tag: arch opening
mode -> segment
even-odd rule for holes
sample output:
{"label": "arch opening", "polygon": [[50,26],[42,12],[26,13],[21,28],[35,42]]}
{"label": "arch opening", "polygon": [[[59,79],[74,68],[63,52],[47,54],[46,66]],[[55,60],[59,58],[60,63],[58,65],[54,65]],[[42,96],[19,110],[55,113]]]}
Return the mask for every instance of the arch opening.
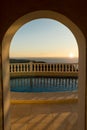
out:
{"label": "arch opening", "polygon": [[3,78],[2,76],[3,84],[3,93],[4,99],[3,97],[4,107],[4,125],[6,130],[9,130],[10,128],[10,119],[7,120],[5,119],[10,117],[8,116],[7,118],[6,115],[9,115],[10,100],[9,81],[9,49],[11,41],[14,35],[19,28],[26,23],[34,19],[46,17],[44,18],[51,18],[56,20],[60,22],[69,28],[74,35],[77,41],[79,49],[79,88],[78,92],[79,100],[79,122],[78,120],[79,126],[79,130],[85,129],[85,124],[84,126],[85,118],[85,88],[86,86],[85,81],[86,79],[85,74],[86,70],[85,61],[86,57],[85,42],[86,44],[84,36],[78,27],[69,19],[63,15],[52,11],[45,11],[41,10],[43,11],[38,11],[27,14],[20,18],[16,21],[13,24],[8,30],[5,35],[2,44],[2,68]]}
{"label": "arch opening", "polygon": [[[11,84],[10,89],[11,87],[11,91],[30,92],[35,92],[35,91],[39,92],[43,92],[47,91],[51,92],[57,91],[55,92],[63,91],[61,92],[66,91],[66,92],[71,91],[76,91],[78,87],[74,87],[74,82],[71,84],[73,84],[71,88],[68,82],[68,86],[66,89],[66,83],[62,86],[62,82],[58,87],[57,81],[59,77],[59,73],[62,72],[66,73],[70,73],[69,74],[73,72],[75,77],[71,77],[78,81],[77,74],[79,72],[76,72],[77,69],[76,64],[78,67],[78,58],[79,60],[78,53],[78,47],[75,38],[72,33],[66,26],[55,20],[46,18],[41,18],[39,19],[35,19],[23,25],[16,33],[12,39],[11,45],[10,48],[10,70],[11,78],[10,80]],[[51,83],[50,84],[52,85],[50,89],[49,84],[46,84],[46,82],[39,85],[42,85],[39,89],[34,81],[35,81],[35,77],[33,78],[32,79],[32,83],[33,85],[34,86],[30,87],[30,83],[26,82],[26,85],[23,85],[21,84],[23,79],[21,81],[21,73],[26,76],[26,75],[29,76],[28,72],[29,73],[31,73],[30,76],[32,76],[32,70],[35,75],[33,76],[38,76],[37,75],[39,71],[39,76],[45,76],[51,74],[50,76],[53,76],[55,71],[56,76],[54,76],[56,81],[55,85]],[[16,79],[15,83],[12,87],[12,84],[14,84],[15,76],[13,81],[13,78],[12,80],[13,75],[17,76],[18,74],[19,73],[20,78]],[[64,77],[65,83],[67,80],[68,77],[65,77],[65,74]],[[31,66],[31,70],[28,69],[28,66]],[[41,82],[44,81],[41,79],[37,79]],[[50,80],[46,77],[48,82],[52,81]],[[17,81],[21,83],[17,85]],[[65,72],[64,71],[64,63],[65,65]],[[34,87],[36,87],[36,90],[32,88]],[[19,89],[20,86],[22,86],[23,87]],[[47,86],[46,90],[45,87],[45,86]],[[63,87],[61,89],[60,85],[61,86]],[[70,76],[69,79],[71,81]],[[73,69],[76,68],[76,70]],[[13,86],[14,86],[16,87],[14,88]],[[13,73],[14,70],[14,75]],[[26,79],[25,77],[24,80]],[[20,69],[20,73],[19,71]],[[56,89],[55,87],[56,85]],[[26,86],[26,90],[25,89]],[[49,91],[48,89],[49,87]],[[70,87],[70,91],[69,89]]]}

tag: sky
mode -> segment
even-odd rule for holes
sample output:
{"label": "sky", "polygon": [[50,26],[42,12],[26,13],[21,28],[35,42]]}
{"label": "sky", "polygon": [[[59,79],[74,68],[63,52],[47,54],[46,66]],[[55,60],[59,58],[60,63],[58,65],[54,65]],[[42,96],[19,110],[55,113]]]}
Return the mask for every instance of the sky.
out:
{"label": "sky", "polygon": [[65,57],[69,57],[71,58],[78,57],[78,46],[75,38],[71,31],[64,25],[61,23],[55,20],[46,18],[42,18],[40,19],[36,19],[29,22],[25,24],[17,31],[12,39],[10,48],[9,52],[9,56],[12,58],[13,57],[24,57],[22,58],[27,57],[25,58],[32,57]]}

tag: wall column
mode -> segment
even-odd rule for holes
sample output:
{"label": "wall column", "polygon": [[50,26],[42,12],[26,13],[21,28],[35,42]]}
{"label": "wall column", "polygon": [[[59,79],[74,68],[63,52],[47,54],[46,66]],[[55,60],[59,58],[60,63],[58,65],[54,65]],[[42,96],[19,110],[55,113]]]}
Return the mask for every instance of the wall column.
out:
{"label": "wall column", "polygon": [[[4,124],[4,120],[3,107],[3,89],[2,86],[3,88],[2,81],[2,67],[1,63],[2,65],[1,60],[2,62],[1,57],[1,53],[0,55],[0,130],[3,130],[4,129],[4,125],[2,124]],[[1,46],[0,48],[0,54],[1,52]]]}

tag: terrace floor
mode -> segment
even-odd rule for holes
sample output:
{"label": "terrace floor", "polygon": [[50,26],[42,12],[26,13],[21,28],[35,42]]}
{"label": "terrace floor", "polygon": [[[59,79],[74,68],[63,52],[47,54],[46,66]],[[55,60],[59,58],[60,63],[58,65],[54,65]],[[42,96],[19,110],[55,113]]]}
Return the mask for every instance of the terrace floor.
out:
{"label": "terrace floor", "polygon": [[11,92],[11,130],[48,130],[77,130],[78,114],[78,100],[77,102],[78,96],[76,92],[72,92],[66,93],[68,92],[62,93],[57,93],[59,92],[53,93],[17,93]]}

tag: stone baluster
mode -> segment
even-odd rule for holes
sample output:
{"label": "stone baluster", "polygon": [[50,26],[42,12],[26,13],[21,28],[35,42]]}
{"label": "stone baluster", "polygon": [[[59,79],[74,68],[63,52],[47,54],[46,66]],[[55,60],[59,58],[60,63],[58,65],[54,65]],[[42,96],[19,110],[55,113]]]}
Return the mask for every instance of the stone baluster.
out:
{"label": "stone baluster", "polygon": [[37,64],[37,72],[39,72],[39,64]]}
{"label": "stone baluster", "polygon": [[65,64],[65,72],[67,72],[67,64]]}
{"label": "stone baluster", "polygon": [[34,64],[34,72],[36,72],[36,64]]}
{"label": "stone baluster", "polygon": [[25,64],[23,64],[24,68],[24,73],[25,71]]}
{"label": "stone baluster", "polygon": [[59,73],[61,69],[60,68],[60,63],[58,67],[59,71],[58,69]]}
{"label": "stone baluster", "polygon": [[62,71],[62,63],[61,65],[61,73]]}
{"label": "stone baluster", "polygon": [[41,69],[40,67],[41,67],[39,63],[39,73]]}
{"label": "stone baluster", "polygon": [[73,63],[72,65],[72,73],[73,71]]}
{"label": "stone baluster", "polygon": [[47,67],[45,63],[45,68],[44,72],[46,72],[47,71]]}
{"label": "stone baluster", "polygon": [[38,64],[38,72],[40,72],[40,64]]}
{"label": "stone baluster", "polygon": [[39,73],[41,70],[41,64],[39,64]]}
{"label": "stone baluster", "polygon": [[24,67],[22,63],[22,73],[24,71]]}
{"label": "stone baluster", "polygon": [[58,71],[57,68],[58,70],[57,66],[58,67],[56,63],[56,72]]}
{"label": "stone baluster", "polygon": [[52,64],[50,65],[51,69],[50,67],[51,71],[50,69],[51,73],[53,70],[53,65]]}
{"label": "stone baluster", "polygon": [[57,64],[57,73],[59,70],[59,64]]}
{"label": "stone baluster", "polygon": [[64,65],[62,64],[61,64],[61,68],[62,66],[61,70],[63,73],[64,69]]}
{"label": "stone baluster", "polygon": [[28,64],[28,72],[30,72],[30,64]]}
{"label": "stone baluster", "polygon": [[67,72],[69,72],[69,64],[67,64]]}
{"label": "stone baluster", "polygon": [[14,72],[14,65],[12,63],[12,72]]}
{"label": "stone baluster", "polygon": [[48,71],[48,63],[47,65],[47,73]]}
{"label": "stone baluster", "polygon": [[45,72],[47,72],[47,64],[45,64]]}
{"label": "stone baluster", "polygon": [[72,72],[74,72],[74,63],[72,66]]}
{"label": "stone baluster", "polygon": [[43,66],[43,70],[45,73],[45,63]]}
{"label": "stone baluster", "polygon": [[67,68],[66,66],[67,70],[68,73],[69,66],[68,68],[68,64],[66,64]]}
{"label": "stone baluster", "polygon": [[74,72],[74,65],[72,63],[72,72]]}
{"label": "stone baluster", "polygon": [[19,64],[17,64],[17,72],[19,72]]}
{"label": "stone baluster", "polygon": [[42,72],[44,72],[44,64],[42,64]]}
{"label": "stone baluster", "polygon": [[24,72],[28,71],[27,70],[27,64],[26,63],[22,65],[24,65]]}
{"label": "stone baluster", "polygon": [[23,67],[21,63],[20,65],[20,67],[21,73],[23,71]]}
{"label": "stone baluster", "polygon": [[26,68],[27,66],[26,70],[28,73],[28,64],[26,64]]}
{"label": "stone baluster", "polygon": [[60,66],[60,71],[61,73],[63,68],[61,67],[63,67],[61,63]]}
{"label": "stone baluster", "polygon": [[54,64],[52,64],[53,66],[53,73],[54,71]]}
{"label": "stone baluster", "polygon": [[49,72],[51,72],[51,64],[49,64]]}
{"label": "stone baluster", "polygon": [[32,64],[33,66],[32,62],[28,63],[30,64],[30,72],[32,72]]}
{"label": "stone baluster", "polygon": [[49,64],[49,72],[51,72],[51,64]]}
{"label": "stone baluster", "polygon": [[70,63],[69,65],[69,73],[70,71]]}
{"label": "stone baluster", "polygon": [[42,64],[40,64],[40,72],[42,72]]}
{"label": "stone baluster", "polygon": [[14,64],[14,72],[16,72],[16,64]]}
{"label": "stone baluster", "polygon": [[23,72],[25,72],[25,66],[23,62]]}
{"label": "stone baluster", "polygon": [[46,72],[47,71],[47,67],[45,63],[44,69],[45,67],[44,72]]}
{"label": "stone baluster", "polygon": [[27,73],[27,64],[25,64],[25,70]]}
{"label": "stone baluster", "polygon": [[11,72],[13,72],[13,63],[11,66]]}
{"label": "stone baluster", "polygon": [[77,72],[77,68],[78,68],[76,63],[75,66],[75,72]]}
{"label": "stone baluster", "polygon": [[67,72],[69,72],[69,64],[67,64]]}
{"label": "stone baluster", "polygon": [[76,71],[76,67],[74,63],[74,73]]}
{"label": "stone baluster", "polygon": [[22,64],[20,64],[20,70],[22,73]]}
{"label": "stone baluster", "polygon": [[19,65],[19,73],[20,71],[20,63]]}
{"label": "stone baluster", "polygon": [[65,71],[65,63],[63,67],[64,67],[64,73]]}

